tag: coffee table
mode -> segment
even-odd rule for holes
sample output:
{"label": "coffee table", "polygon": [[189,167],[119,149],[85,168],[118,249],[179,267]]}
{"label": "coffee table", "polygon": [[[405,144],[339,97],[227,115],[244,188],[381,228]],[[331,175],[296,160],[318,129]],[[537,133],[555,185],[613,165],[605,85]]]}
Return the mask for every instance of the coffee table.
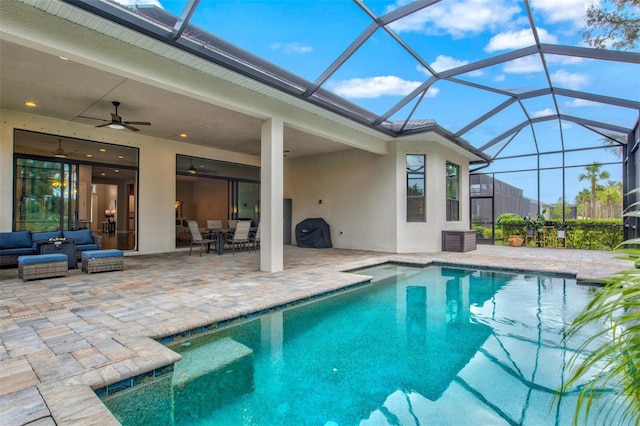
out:
{"label": "coffee table", "polygon": [[59,253],[66,254],[68,258],[68,269],[77,269],[77,263],[75,243],[75,239],[70,239],[68,238],[64,240],[36,240],[37,248],[37,254],[48,254]]}

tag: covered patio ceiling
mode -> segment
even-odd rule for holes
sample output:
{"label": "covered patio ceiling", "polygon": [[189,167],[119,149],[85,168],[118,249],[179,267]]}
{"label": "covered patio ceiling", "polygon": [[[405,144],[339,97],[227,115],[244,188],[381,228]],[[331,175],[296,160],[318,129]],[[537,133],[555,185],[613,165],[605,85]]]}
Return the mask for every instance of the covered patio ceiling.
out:
{"label": "covered patio ceiling", "polygon": [[[232,71],[226,79],[298,108],[319,107],[330,117],[336,115],[376,133],[385,140],[428,132],[460,144],[486,160],[510,159],[521,156],[548,157],[569,151],[579,151],[627,143],[626,137],[637,123],[640,109],[640,53],[586,48],[578,32],[585,13],[575,6],[586,2],[574,0],[560,8],[552,2],[540,0],[463,0],[304,2],[243,2],[161,1],[10,0],[2,5],[13,10],[12,3],[33,6],[31,22],[39,31],[46,31],[46,16],[54,16],[90,29],[114,45],[113,53],[122,50],[121,46],[147,50],[188,66],[187,58],[197,58]],[[24,102],[28,97],[39,100],[37,114],[94,126],[110,116],[114,99],[121,102],[119,113],[126,120],[150,121],[153,126],[140,126],[141,134],[254,155],[260,155],[260,118],[150,85],[114,69],[98,69],[77,57],[62,62],[57,54],[5,36],[0,41],[0,108],[25,112]],[[352,149],[340,141],[292,127],[285,127],[285,152],[289,158]]]}
{"label": "covered patio ceiling", "polygon": [[[372,0],[308,5],[273,2],[218,2],[182,1],[178,2],[146,1],[107,0],[99,1],[67,0],[66,2],[219,65],[393,137],[437,130],[452,138],[468,143],[493,159],[512,156],[563,152],[569,150],[623,143],[636,124],[640,107],[640,53],[588,48],[579,35],[589,1],[572,1],[562,5],[544,0],[426,0],[409,2]],[[285,37],[293,41],[301,56],[280,54]],[[256,23],[261,13],[270,22],[264,28]],[[308,28],[301,33],[291,33],[302,28],[300,21]],[[266,40],[261,44],[254,41],[256,37]]]}

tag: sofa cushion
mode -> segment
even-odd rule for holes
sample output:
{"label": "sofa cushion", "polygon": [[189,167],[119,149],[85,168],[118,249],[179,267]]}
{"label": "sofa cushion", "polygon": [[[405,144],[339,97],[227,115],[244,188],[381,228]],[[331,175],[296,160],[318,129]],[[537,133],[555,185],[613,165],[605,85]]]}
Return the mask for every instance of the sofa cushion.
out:
{"label": "sofa cushion", "polygon": [[63,236],[63,232],[59,230],[55,231],[49,231],[37,232],[33,232],[31,237],[34,242],[36,241],[43,240],[48,240],[52,238],[62,238]]}
{"label": "sofa cushion", "polygon": [[116,257],[123,257],[124,255],[123,251],[116,249],[107,249],[103,250],[96,250],[86,251],[82,253],[82,258],[87,259],[107,258]]}
{"label": "sofa cushion", "polygon": [[31,235],[31,231],[25,230],[27,231],[5,232],[0,233],[0,249],[28,248],[32,247]]}
{"label": "sofa cushion", "polygon": [[20,256],[18,259],[18,265],[31,265],[47,263],[62,262],[67,262],[68,258],[66,254],[60,254],[46,254],[27,256]]}
{"label": "sofa cushion", "polygon": [[85,244],[81,245],[76,245],[75,248],[77,252],[81,252],[93,250],[98,250],[101,248],[97,245],[99,244]]}
{"label": "sofa cushion", "polygon": [[0,256],[8,256],[27,255],[31,255],[36,253],[36,249],[32,247],[23,247],[19,248],[5,249],[0,249]]}
{"label": "sofa cushion", "polygon": [[91,229],[87,229],[85,230],[79,230],[71,231],[67,230],[63,231],[64,237],[69,238],[75,239],[76,250],[80,246],[88,244],[94,244],[94,241]]}

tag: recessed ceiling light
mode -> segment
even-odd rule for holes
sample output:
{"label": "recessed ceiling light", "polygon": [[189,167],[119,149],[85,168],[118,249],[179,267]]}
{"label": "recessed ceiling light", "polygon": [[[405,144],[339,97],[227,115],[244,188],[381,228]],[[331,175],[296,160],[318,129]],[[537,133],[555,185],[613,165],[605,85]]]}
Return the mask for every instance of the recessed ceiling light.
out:
{"label": "recessed ceiling light", "polygon": [[103,173],[101,173],[101,176],[105,176],[106,175],[103,171]]}
{"label": "recessed ceiling light", "polygon": [[102,152],[106,152],[106,149],[104,148],[100,148],[99,151]]}
{"label": "recessed ceiling light", "polygon": [[189,137],[188,136],[186,133],[182,133],[181,132],[180,137],[185,138]]}
{"label": "recessed ceiling light", "polygon": [[86,154],[87,159],[88,158],[92,158],[92,154]]}
{"label": "recessed ceiling light", "polygon": [[114,172],[118,173],[121,171],[119,169],[115,169]]}
{"label": "recessed ceiling light", "polygon": [[123,159],[124,158],[121,154],[120,156],[119,154],[118,159]]}
{"label": "recessed ceiling light", "polygon": [[67,61],[70,59],[68,58],[63,56],[59,56],[58,55],[59,59]]}
{"label": "recessed ceiling light", "polygon": [[30,107],[35,107],[37,106],[35,102],[29,101],[28,101],[24,103],[25,106]]}

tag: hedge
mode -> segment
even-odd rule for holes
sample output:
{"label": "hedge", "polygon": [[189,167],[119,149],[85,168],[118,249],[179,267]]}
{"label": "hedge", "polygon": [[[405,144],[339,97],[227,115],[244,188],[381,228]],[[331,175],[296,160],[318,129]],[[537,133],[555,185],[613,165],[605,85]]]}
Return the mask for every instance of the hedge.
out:
{"label": "hedge", "polygon": [[[566,233],[567,239],[567,247],[579,249],[606,250],[612,250],[623,241],[623,223],[621,219],[571,219],[565,221],[569,226]],[[526,228],[523,219],[510,219],[502,218],[499,224],[495,224],[495,232],[494,239],[495,243],[502,243],[506,245],[509,236],[514,235],[526,236]],[[474,228],[482,238],[490,238],[491,232],[490,228],[474,226]],[[547,222],[547,226],[554,226],[556,222]],[[554,232],[554,230],[547,230],[547,232]]]}

